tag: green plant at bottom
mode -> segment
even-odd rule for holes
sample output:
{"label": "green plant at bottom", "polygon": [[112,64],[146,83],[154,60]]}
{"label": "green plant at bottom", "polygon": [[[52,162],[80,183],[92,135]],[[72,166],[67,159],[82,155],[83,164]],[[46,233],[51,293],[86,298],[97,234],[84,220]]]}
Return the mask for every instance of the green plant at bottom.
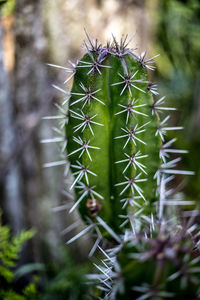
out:
{"label": "green plant at bottom", "polygon": [[56,256],[52,261],[51,257],[46,257],[46,261],[44,263],[46,267],[44,272],[40,275],[40,282],[42,289],[39,294],[38,299],[43,300],[80,300],[84,300],[87,294],[88,288],[86,284],[86,280],[85,275],[90,269],[87,262],[80,261],[78,262],[76,261],[77,253],[71,253],[62,243],[55,245],[55,249],[50,249],[56,251]]}
{"label": "green plant at bottom", "polygon": [[16,236],[12,236],[10,230],[9,226],[2,226],[1,221],[1,212],[0,215],[0,299],[7,300],[23,300],[28,299],[32,300],[37,299],[37,294],[38,294],[36,286],[37,279],[35,277],[35,283],[34,281],[30,283],[25,287],[21,293],[17,292],[14,287],[17,262],[20,258],[20,254],[26,241],[27,241],[33,237],[35,233],[34,230],[22,231]]}

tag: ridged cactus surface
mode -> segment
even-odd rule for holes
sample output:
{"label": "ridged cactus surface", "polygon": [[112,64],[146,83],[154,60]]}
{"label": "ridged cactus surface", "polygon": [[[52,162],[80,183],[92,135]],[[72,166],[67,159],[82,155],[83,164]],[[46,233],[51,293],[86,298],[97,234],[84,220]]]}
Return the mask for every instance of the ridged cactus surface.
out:
{"label": "ridged cactus surface", "polygon": [[93,217],[100,215],[107,223],[112,225],[117,231],[121,222],[117,215],[124,213],[123,209],[143,208],[147,211],[152,211],[156,197],[156,181],[154,177],[160,162],[159,152],[160,148],[160,136],[156,134],[158,126],[158,119],[153,110],[153,100],[148,81],[146,67],[139,58],[134,55],[126,46],[124,39],[120,45],[115,43],[106,47],[99,46],[88,51],[79,62],[76,67],[76,72],[69,102],[69,117],[66,129],[68,141],[67,152],[75,178],[72,187],[75,187],[77,197],[75,206],[71,210],[78,205],[81,215],[85,218],[86,216]]}

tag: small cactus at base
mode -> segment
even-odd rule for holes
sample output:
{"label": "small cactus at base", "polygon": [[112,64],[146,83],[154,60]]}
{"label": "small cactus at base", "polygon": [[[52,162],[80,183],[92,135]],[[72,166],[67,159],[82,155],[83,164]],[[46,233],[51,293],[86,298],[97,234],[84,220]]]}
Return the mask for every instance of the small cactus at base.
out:
{"label": "small cactus at base", "polygon": [[[176,226],[172,220],[164,224],[153,224],[154,230],[149,225],[149,231],[146,231],[146,235],[138,231],[133,238],[133,231],[127,231],[125,240],[121,244],[110,249],[104,250],[100,247],[101,254],[101,263],[95,264],[97,273],[88,275],[88,279],[92,281],[94,286],[98,286],[99,292],[103,299],[136,299],[140,300],[145,299],[199,299],[200,295],[200,250],[195,246],[194,235],[200,232],[195,230],[195,226],[188,223],[186,226]],[[190,237],[193,232],[193,238]]]}
{"label": "small cactus at base", "polygon": [[[165,137],[168,131],[174,131],[184,129],[180,126],[169,126],[167,123],[170,117],[169,113],[176,108],[165,106],[165,97],[159,97],[156,85],[148,80],[147,71],[154,70],[154,60],[157,56],[147,59],[145,51],[138,57],[130,47],[126,36],[122,38],[119,44],[113,36],[113,42],[103,46],[97,42],[93,43],[87,33],[88,43],[84,43],[87,52],[80,61],[72,65],[72,69],[62,67],[70,74],[69,79],[74,78],[72,89],[69,93],[60,88],[56,87],[67,95],[61,110],[64,120],[63,124],[67,139],[67,156],[73,176],[73,181],[69,190],[75,190],[76,198],[71,208],[70,213],[78,208],[81,216],[88,226],[67,242],[68,244],[90,231],[97,236],[89,255],[98,254],[101,262],[95,266],[99,272],[86,275],[92,285],[93,299],[183,299],[184,295],[193,299],[198,299],[200,291],[199,286],[200,275],[198,242],[199,230],[195,218],[185,218],[179,219],[176,215],[176,206],[194,205],[193,201],[186,201],[176,193],[172,185],[175,175],[192,175],[193,172],[181,170],[177,168],[180,158],[175,156],[171,159],[169,154],[177,155],[188,152],[174,148],[175,137],[170,140]],[[190,215],[198,214],[198,210],[193,210]]]}

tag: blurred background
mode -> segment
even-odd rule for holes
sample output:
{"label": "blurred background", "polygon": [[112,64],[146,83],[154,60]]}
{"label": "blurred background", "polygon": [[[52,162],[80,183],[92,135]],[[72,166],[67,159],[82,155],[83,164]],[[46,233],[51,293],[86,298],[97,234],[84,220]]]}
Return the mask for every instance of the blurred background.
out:
{"label": "blurred background", "polygon": [[158,83],[160,95],[165,95],[169,105],[177,107],[170,120],[171,124],[186,127],[182,132],[170,132],[169,139],[177,135],[176,147],[189,150],[189,154],[184,156],[181,162],[181,169],[195,171],[196,175],[186,179],[177,178],[177,185],[181,188],[185,198],[199,202],[200,198],[200,39],[200,0],[36,0],[0,0],[0,163],[0,204],[3,225],[7,224],[14,235],[25,229],[34,228],[36,232],[33,238],[27,243],[17,267],[27,266],[26,270],[22,269],[20,276],[14,280],[11,288],[20,292],[36,273],[39,278],[37,299],[81,299],[84,288],[80,283],[80,277],[88,267],[87,261],[88,247],[87,237],[69,247],[64,244],[70,236],[65,229],[77,216],[69,217],[66,203],[70,201],[66,185],[63,179],[64,165],[50,168],[47,163],[60,160],[59,145],[39,143],[42,139],[55,137],[52,127],[57,125],[57,120],[43,120],[44,115],[57,115],[57,109],[53,103],[62,103],[62,96],[51,84],[56,84],[67,90],[73,82],[64,83],[66,73],[50,67],[46,63],[70,66],[68,60],[75,62],[83,53],[84,27],[92,37],[101,40],[103,44],[110,39],[112,33],[119,40],[123,33],[130,36],[136,33],[131,45],[138,55],[146,49],[148,58],[160,53],[156,61],[157,70],[149,74],[150,80]]}

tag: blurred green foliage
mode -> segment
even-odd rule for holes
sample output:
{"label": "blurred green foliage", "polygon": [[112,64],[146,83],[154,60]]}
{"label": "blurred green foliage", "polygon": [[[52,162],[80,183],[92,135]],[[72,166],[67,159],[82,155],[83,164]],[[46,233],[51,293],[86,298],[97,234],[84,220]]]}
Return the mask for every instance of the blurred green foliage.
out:
{"label": "blurred green foliage", "polygon": [[16,0],[0,0],[0,9],[3,16],[12,15],[15,9],[16,5]]}
{"label": "blurred green foliage", "polygon": [[[20,258],[20,254],[26,241],[32,238],[35,234],[35,230],[21,231],[17,236],[12,236],[9,226],[1,226],[1,213],[0,216],[0,299],[7,300],[54,300],[62,300],[66,299],[73,300],[86,299],[87,284],[86,286],[84,276],[88,271],[89,265],[83,263],[79,264],[75,264],[73,258],[67,250],[65,246],[56,246],[57,259],[53,260],[47,255],[47,261],[43,263],[45,264],[35,263],[26,264],[19,267],[17,265],[18,261]],[[33,276],[31,282],[27,284],[27,280],[23,281],[28,274],[32,274],[37,271],[38,276]],[[18,284],[18,280],[22,278],[22,287]]]}
{"label": "blurred green foliage", "polygon": [[15,277],[15,273],[17,265],[17,261],[19,260],[20,254],[25,243],[34,236],[35,232],[34,230],[22,231],[16,236],[12,236],[10,230],[8,226],[2,226],[1,221],[1,211],[0,214],[0,283],[1,281],[0,288],[0,299],[7,300],[23,300],[28,299],[32,300],[36,299],[37,291],[35,283],[37,279],[26,286],[23,291],[19,292],[14,290]]}
{"label": "blurred green foliage", "polygon": [[200,111],[200,90],[199,86],[200,82],[200,0],[163,0],[158,3],[159,8],[156,13],[157,22],[156,29],[156,35],[155,48],[156,52],[160,53],[160,57],[157,61],[157,72],[156,76],[159,83],[160,95],[166,95],[170,105],[179,108],[172,118],[172,123],[178,123],[186,127],[183,132],[172,133],[172,137],[179,136],[175,146],[189,150],[189,155],[184,156],[182,168],[195,171],[196,175],[187,179],[187,186],[184,190],[190,198],[197,199],[200,194],[200,187],[199,183],[200,177],[200,161],[199,157],[200,141],[200,121],[197,116]]}
{"label": "blurred green foliage", "polygon": [[[76,300],[87,299],[85,295],[88,295],[88,287],[86,284],[85,274],[87,274],[89,270],[89,263],[76,263],[70,252],[66,248],[66,246],[61,245],[56,247],[58,259],[53,261],[49,261],[46,265],[45,272],[42,274],[41,279],[42,290],[38,299],[43,300]],[[78,260],[77,256],[75,260]]]}

